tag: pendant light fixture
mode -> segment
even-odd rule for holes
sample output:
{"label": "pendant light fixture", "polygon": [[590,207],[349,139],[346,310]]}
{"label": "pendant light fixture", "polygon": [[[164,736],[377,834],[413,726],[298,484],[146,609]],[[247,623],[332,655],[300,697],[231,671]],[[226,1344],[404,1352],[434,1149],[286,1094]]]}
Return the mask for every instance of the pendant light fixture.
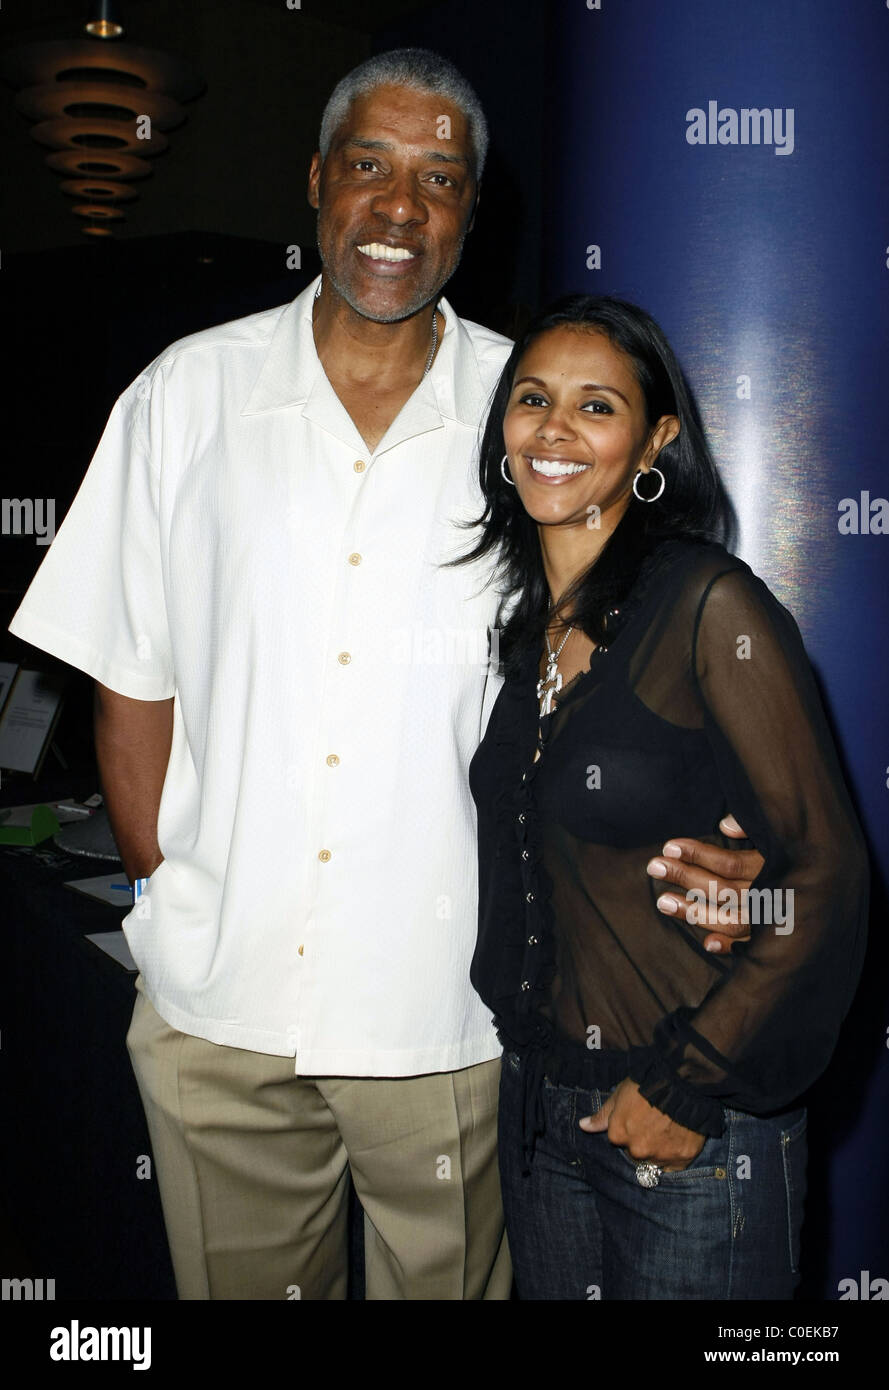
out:
{"label": "pendant light fixture", "polygon": [[82,229],[88,235],[112,236],[113,226],[126,220],[120,206],[140,197],[133,184],[152,175],[151,161],[169,148],[168,134],[188,118],[183,103],[193,100],[204,90],[204,82],[179,56],[119,41],[124,29],[117,6],[105,0],[93,6],[84,39],[30,43],[7,51],[0,62],[0,75],[20,90],[14,104],[32,122],[31,137],[49,150],[45,163],[62,176],[61,192],[77,200],[71,211],[86,223]]}
{"label": "pendant light fixture", "polygon": [[117,13],[117,6],[113,4],[111,0],[100,0],[93,8],[93,16],[85,25],[86,32],[93,37],[102,39],[119,38],[125,31]]}

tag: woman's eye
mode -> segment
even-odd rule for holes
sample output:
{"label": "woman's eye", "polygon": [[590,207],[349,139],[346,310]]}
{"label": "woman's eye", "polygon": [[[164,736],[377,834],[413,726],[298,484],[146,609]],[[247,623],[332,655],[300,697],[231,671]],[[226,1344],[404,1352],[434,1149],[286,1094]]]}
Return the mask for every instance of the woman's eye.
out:
{"label": "woman's eye", "polygon": [[613,410],[607,403],[600,400],[587,402],[582,408],[591,413],[612,414]]}
{"label": "woman's eye", "polygon": [[548,403],[546,398],[537,393],[527,393],[521,397],[519,403],[534,406],[544,406]]}

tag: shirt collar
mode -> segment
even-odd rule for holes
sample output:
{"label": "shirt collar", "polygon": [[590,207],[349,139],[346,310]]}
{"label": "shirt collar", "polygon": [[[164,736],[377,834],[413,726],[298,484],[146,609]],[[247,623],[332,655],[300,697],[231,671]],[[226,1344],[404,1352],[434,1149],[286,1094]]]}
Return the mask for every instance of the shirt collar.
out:
{"label": "shirt collar", "polygon": [[[318,359],[312,331],[312,309],[320,274],[281,313],[269,344],[261,368],[240,414],[251,415],[303,405],[304,413],[315,419],[316,407],[323,407],[328,396],[337,399]],[[437,303],[445,318],[445,327],[432,369],[410,398],[378,449],[391,446],[396,440],[390,438],[396,425],[410,425],[411,434],[442,425],[446,418],[477,429],[490,394],[484,388],[472,339],[448,301],[442,296]]]}

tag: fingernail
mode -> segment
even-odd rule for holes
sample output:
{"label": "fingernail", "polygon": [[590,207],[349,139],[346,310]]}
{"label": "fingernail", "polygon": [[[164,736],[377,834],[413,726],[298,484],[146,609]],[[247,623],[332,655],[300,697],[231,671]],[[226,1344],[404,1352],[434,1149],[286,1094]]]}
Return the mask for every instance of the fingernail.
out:
{"label": "fingernail", "polygon": [[664,845],[662,852],[664,856],[675,858],[681,858],[682,854],[682,850],[680,846],[674,842],[669,842]]}
{"label": "fingernail", "polygon": [[662,862],[657,859],[652,859],[647,866],[647,871],[650,876],[661,877],[665,877],[667,873],[667,868]]}
{"label": "fingernail", "polygon": [[722,946],[719,941],[708,941],[705,945],[705,949],[709,952],[717,953],[722,951]]}
{"label": "fingernail", "polygon": [[678,901],[673,897],[666,895],[662,895],[657,900],[656,905],[661,911],[672,914],[678,910]]}

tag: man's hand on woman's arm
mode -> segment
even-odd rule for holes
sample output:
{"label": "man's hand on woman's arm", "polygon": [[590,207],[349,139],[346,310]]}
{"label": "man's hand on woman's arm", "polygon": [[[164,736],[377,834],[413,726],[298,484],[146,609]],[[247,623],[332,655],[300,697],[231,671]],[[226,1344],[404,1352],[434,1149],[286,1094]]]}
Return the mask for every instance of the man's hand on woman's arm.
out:
{"label": "man's hand on woman's arm", "polygon": [[[742,890],[748,888],[763,867],[763,857],[755,850],[728,850],[692,839],[674,838],[665,844],[662,855],[650,860],[647,872],[664,886],[656,905],[665,915],[687,919],[690,904],[685,895],[688,889],[698,889],[707,896],[707,923],[691,922],[704,934],[703,941],[707,950],[729,952],[734,941],[750,939],[749,928],[738,910],[721,909],[723,917],[730,916],[730,921],[718,922],[714,911],[708,907],[712,896],[717,903],[722,889],[732,889],[740,905]],[[730,814],[720,822],[719,829],[729,838],[745,838],[745,832]],[[696,905],[696,916],[700,916],[704,908]],[[669,891],[674,884],[679,891]],[[719,931],[710,930],[718,925]]]}
{"label": "man's hand on woman's arm", "polygon": [[[673,838],[664,847],[663,855],[649,861],[648,874],[665,886],[656,903],[663,914],[688,920],[689,903],[685,891],[696,888],[705,894],[707,902],[707,922],[691,921],[704,934],[703,941],[708,950],[729,952],[734,941],[750,939],[750,930],[739,909],[731,913],[732,922],[718,922],[709,906],[711,897],[718,903],[720,890],[732,889],[740,908],[742,890],[749,887],[762,868],[764,858],[755,850],[727,850],[692,839]],[[666,1171],[683,1169],[698,1155],[705,1141],[705,1136],[680,1126],[642,1097],[637,1084],[627,1077],[607,1099],[598,1114],[584,1117],[577,1123],[589,1133],[605,1132],[610,1142],[625,1148],[633,1159],[655,1161]],[[720,821],[720,830],[729,838],[746,838],[745,832],[731,814]],[[715,924],[722,929],[717,932],[709,929]],[[725,906],[721,908],[723,916],[729,915]],[[704,910],[698,903],[696,916]]]}
{"label": "man's hand on woman's arm", "polygon": [[160,800],[171,748],[173,723],[173,699],[149,701],[126,697],[96,682],[94,696],[94,736],[101,784],[111,826],[128,879],[133,884],[137,878],[149,877],[162,859],[157,840],[157,823]]}

